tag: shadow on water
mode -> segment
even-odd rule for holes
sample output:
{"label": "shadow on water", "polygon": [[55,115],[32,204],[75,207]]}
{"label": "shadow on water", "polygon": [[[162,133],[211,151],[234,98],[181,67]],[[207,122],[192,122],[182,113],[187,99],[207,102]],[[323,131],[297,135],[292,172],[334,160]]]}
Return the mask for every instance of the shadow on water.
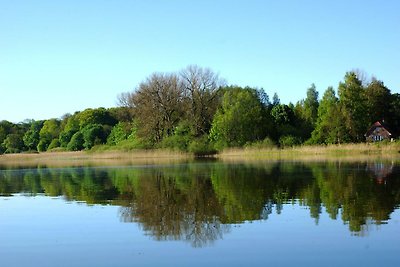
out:
{"label": "shadow on water", "polygon": [[207,245],[221,238],[230,231],[231,224],[239,224],[246,221],[267,220],[272,212],[279,214],[284,213],[285,205],[291,203],[307,207],[312,218],[317,222],[324,211],[333,220],[341,219],[348,227],[352,234],[363,235],[370,224],[385,224],[390,218],[390,214],[400,205],[400,166],[392,163],[354,163],[332,162],[325,163],[311,162],[268,162],[227,164],[216,161],[200,161],[196,162],[154,166],[93,168],[89,167],[61,168],[13,169],[0,171],[0,195],[11,196],[16,193],[28,195],[44,194],[48,196],[62,196],[68,201],[83,201],[89,204],[103,204],[120,206],[119,213],[122,222],[137,222],[145,233],[159,240],[184,240],[196,247]]}

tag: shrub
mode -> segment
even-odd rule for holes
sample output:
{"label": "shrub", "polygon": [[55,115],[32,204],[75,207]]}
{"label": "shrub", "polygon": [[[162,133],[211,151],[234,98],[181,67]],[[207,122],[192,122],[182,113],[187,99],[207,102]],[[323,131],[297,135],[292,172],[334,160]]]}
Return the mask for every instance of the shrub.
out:
{"label": "shrub", "polygon": [[301,140],[297,137],[290,135],[285,135],[287,136],[282,136],[279,140],[279,145],[284,148],[287,147],[293,147],[293,146],[301,144]]}

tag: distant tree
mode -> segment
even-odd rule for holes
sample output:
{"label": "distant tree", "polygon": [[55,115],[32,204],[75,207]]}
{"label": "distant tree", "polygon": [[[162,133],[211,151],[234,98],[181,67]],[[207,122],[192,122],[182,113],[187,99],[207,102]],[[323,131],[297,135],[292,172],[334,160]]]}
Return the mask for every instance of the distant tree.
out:
{"label": "distant tree", "polygon": [[210,138],[220,146],[242,146],[247,142],[264,139],[263,108],[263,104],[256,90],[249,88],[245,88],[243,89],[238,87],[236,88],[232,88],[226,91],[223,96],[222,105],[214,117],[210,134]]}

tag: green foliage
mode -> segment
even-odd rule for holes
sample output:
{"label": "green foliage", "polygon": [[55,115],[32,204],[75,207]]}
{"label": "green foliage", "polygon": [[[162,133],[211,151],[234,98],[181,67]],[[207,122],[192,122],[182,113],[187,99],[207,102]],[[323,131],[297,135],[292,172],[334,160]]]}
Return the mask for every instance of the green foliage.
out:
{"label": "green foliage", "polygon": [[380,81],[373,79],[368,85],[365,89],[368,121],[371,124],[377,121],[385,120],[390,119],[391,93],[389,89]]}
{"label": "green foliage", "polygon": [[274,106],[271,111],[271,114],[274,120],[275,124],[279,125],[288,124],[292,123],[294,119],[294,111],[288,105],[282,104],[278,104]]}
{"label": "green foliage", "polygon": [[71,139],[67,146],[67,149],[71,151],[78,151],[83,149],[84,148],[83,143],[84,145],[84,137],[82,133],[80,132],[78,132],[74,134]]}
{"label": "green foliage", "polygon": [[119,122],[119,123],[115,125],[112,129],[110,134],[107,139],[107,144],[110,145],[117,145],[121,142],[127,139],[129,135],[132,131],[132,127],[133,127],[132,123],[126,122]]}
{"label": "green foliage", "polygon": [[49,145],[47,149],[48,151],[51,150],[55,149],[56,148],[60,147],[60,144],[59,139],[53,139]]}
{"label": "green foliage", "polygon": [[5,153],[17,153],[23,150],[24,150],[24,143],[23,143],[21,134],[15,133],[11,134],[9,134],[3,142],[5,149]]}
{"label": "green foliage", "polygon": [[312,125],[316,123],[318,116],[318,109],[319,105],[318,98],[318,92],[314,84],[312,84],[310,88],[308,88],[307,92],[307,96],[304,102],[303,118]]}
{"label": "green foliage", "polygon": [[237,87],[228,89],[224,94],[221,107],[220,107],[215,115],[210,132],[210,139],[215,143],[218,148],[225,146],[233,147],[236,146],[242,146],[246,143],[262,139],[265,135],[263,112],[263,106],[259,98],[256,90],[249,88],[241,88]]}
{"label": "green foliage", "polygon": [[60,121],[56,119],[51,119],[45,121],[39,133],[40,139],[40,141],[38,145],[38,151],[46,151],[48,146],[51,142],[54,139],[58,138],[60,133]]}
{"label": "green foliage", "polygon": [[49,144],[48,144],[46,140],[40,140],[37,146],[37,151],[41,152],[45,152],[46,151]]}
{"label": "green foliage", "polygon": [[85,149],[89,149],[96,145],[100,144],[104,144],[106,140],[107,134],[105,130],[102,125],[98,124],[90,124],[81,130],[81,131],[83,135],[84,141],[83,145]]}
{"label": "green foliage", "polygon": [[26,147],[30,150],[36,150],[39,143],[40,137],[40,131],[43,126],[43,121],[33,121],[29,130],[25,133],[23,137],[23,141]]}
{"label": "green foliage", "polygon": [[66,148],[72,137],[75,133],[79,131],[79,121],[76,115],[80,113],[76,113],[76,114],[71,116],[66,119],[66,122],[64,127],[59,136],[60,146]]}
{"label": "green foliage", "polygon": [[340,108],[341,114],[343,114],[344,121],[343,122],[349,135],[351,141],[356,142],[364,141],[364,135],[370,124],[366,115],[368,110],[367,105],[367,101],[362,83],[354,72],[347,72],[344,78],[344,82],[340,82],[338,89]]}
{"label": "green foliage", "polygon": [[165,137],[162,141],[159,146],[161,148],[168,148],[181,151],[188,151],[188,147],[190,142],[194,139],[194,135],[192,131],[191,126],[188,122],[184,121],[183,121],[175,128],[174,133],[173,135]]}
{"label": "green foliage", "polygon": [[318,111],[318,117],[315,128],[312,134],[311,140],[308,142],[316,144],[334,144],[347,142],[349,138],[344,122],[345,120],[341,111],[338,98],[336,96],[335,92],[331,86],[325,92],[319,106]]}
{"label": "green foliage", "polygon": [[115,118],[111,116],[110,112],[105,109],[106,108],[101,108],[93,109],[89,108],[75,115],[79,123],[79,128],[82,129],[89,125],[99,124],[102,125],[107,125],[114,126],[117,122]]}

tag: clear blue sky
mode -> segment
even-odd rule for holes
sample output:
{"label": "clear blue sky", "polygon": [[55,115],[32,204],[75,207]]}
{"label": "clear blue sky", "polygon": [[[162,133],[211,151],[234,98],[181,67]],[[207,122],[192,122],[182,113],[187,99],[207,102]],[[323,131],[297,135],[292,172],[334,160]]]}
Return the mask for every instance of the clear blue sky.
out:
{"label": "clear blue sky", "polygon": [[328,86],[336,88],[347,70],[361,69],[383,81],[394,92],[400,91],[400,1],[340,0],[325,1],[305,0],[300,1],[236,0],[167,0],[118,1],[92,0],[44,1],[0,0],[0,119],[18,122],[28,118],[39,119],[59,118],[66,113],[70,113],[90,107],[115,107],[118,93],[134,90],[137,85],[152,73],[178,71],[190,64],[211,68],[229,83],[244,86],[263,87],[270,96],[276,91],[284,103],[295,102],[305,97],[305,92],[311,83],[315,83],[321,95]]}

